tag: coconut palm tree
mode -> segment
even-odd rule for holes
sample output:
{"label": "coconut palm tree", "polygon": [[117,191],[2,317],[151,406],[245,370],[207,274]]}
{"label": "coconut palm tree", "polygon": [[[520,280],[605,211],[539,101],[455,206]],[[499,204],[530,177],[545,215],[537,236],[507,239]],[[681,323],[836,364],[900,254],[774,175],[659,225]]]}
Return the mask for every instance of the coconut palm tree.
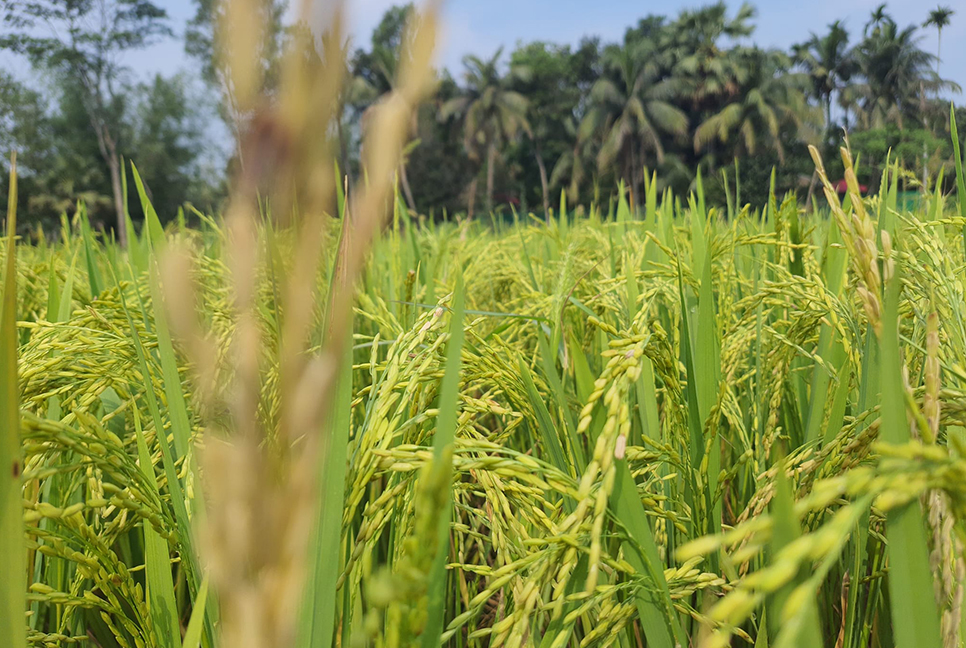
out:
{"label": "coconut palm tree", "polygon": [[[550,187],[561,187],[566,186],[568,200],[575,204],[579,199],[581,186],[596,164],[596,151],[599,147],[599,143],[590,133],[582,134],[578,124],[572,119],[565,123],[566,131],[574,145],[560,155],[550,175],[549,182]],[[591,125],[589,122],[581,122],[588,124],[588,131]]]}
{"label": "coconut palm tree", "polygon": [[689,97],[694,111],[699,112],[705,108],[733,95],[744,78],[744,72],[739,63],[721,43],[722,38],[734,40],[751,35],[755,28],[750,22],[755,15],[755,10],[750,4],[744,3],[733,18],[728,18],[725,3],[719,3],[695,10],[683,11],[679,16],[665,31],[666,35],[661,44],[661,53],[672,58],[671,68],[675,77],[680,79],[683,95]]}
{"label": "coconut palm tree", "polygon": [[621,174],[631,187],[635,197],[639,195],[637,189],[647,154],[651,152],[658,163],[664,158],[663,136],[683,137],[687,132],[688,120],[684,112],[671,102],[680,95],[681,81],[675,78],[660,78],[652,41],[642,41],[635,45],[622,46],[614,45],[608,47],[603,54],[604,75],[592,87],[589,98],[590,106],[580,125],[580,140],[597,134],[601,142],[598,156],[598,167],[604,168],[616,161],[620,163]]}
{"label": "coconut palm tree", "polygon": [[[373,33],[371,53],[359,49],[354,56],[352,74],[348,77],[346,95],[359,112],[361,128],[365,129],[376,107],[390,98],[396,90],[398,70],[402,67],[399,59],[407,50],[404,42],[406,38],[414,38],[414,34],[407,34],[405,27],[413,8],[411,3],[404,6],[395,6],[388,10]],[[416,206],[407,171],[407,154],[418,141],[414,140],[407,146],[398,168],[399,180],[409,211],[416,212]],[[418,111],[412,111],[408,134],[411,139],[416,136]]]}
{"label": "coconut palm tree", "polygon": [[[503,49],[499,48],[491,58],[485,60],[469,54],[463,60],[465,86],[461,95],[441,105],[439,119],[444,120],[455,118],[462,120],[464,147],[472,159],[478,160],[483,152],[486,156],[486,207],[489,212],[493,206],[493,190],[495,166],[499,151],[505,144],[516,140],[522,132],[530,135],[531,129],[527,117],[528,100],[521,94],[511,89],[514,77],[528,74],[525,69],[512,67],[506,75],[501,74],[499,63]],[[477,181],[475,177],[470,186],[469,212],[472,217]]]}
{"label": "coconut palm tree", "polygon": [[935,26],[937,30],[937,43],[936,72],[938,77],[940,72],[941,42],[942,29],[951,23],[951,17],[955,12],[949,7],[937,6],[937,8],[930,11],[928,19],[923,23],[923,27]]}
{"label": "coconut palm tree", "polygon": [[908,118],[915,115],[915,110],[926,90],[937,90],[955,85],[941,79],[931,68],[935,56],[918,47],[921,40],[914,25],[901,30],[889,15],[879,16],[874,14],[866,30],[867,35],[856,49],[856,56],[864,81],[854,87],[857,113],[865,127],[880,127],[887,122],[895,122],[901,129]]}
{"label": "coconut palm tree", "polygon": [[870,19],[865,26],[863,32],[863,36],[867,36],[871,33],[873,33],[884,25],[893,21],[892,19],[886,11],[887,3],[882,3],[871,12]]}
{"label": "coconut palm tree", "polygon": [[822,37],[812,33],[810,39],[804,43],[793,46],[793,54],[796,61],[807,74],[812,81],[812,95],[821,102],[824,108],[826,129],[831,130],[831,108],[834,94],[841,92],[857,68],[855,58],[849,47],[849,34],[840,21],[835,21],[829,25],[829,32]]}
{"label": "coconut palm tree", "polygon": [[791,62],[787,55],[777,50],[767,51],[751,47],[739,53],[748,72],[748,80],[743,84],[736,97],[698,126],[694,135],[694,149],[698,153],[716,141],[725,144],[733,142],[737,152],[752,156],[763,149],[775,152],[783,164],[785,153],[780,134],[783,128],[794,129],[796,136],[806,126],[817,120],[805,97],[807,78],[804,74],[790,72]]}
{"label": "coconut palm tree", "polygon": [[[399,66],[397,54],[386,49],[378,48],[372,52],[375,74],[370,78],[360,75],[354,75],[349,82],[349,91],[363,107],[360,117],[360,127],[365,131],[376,108],[383,102],[388,100],[396,90],[397,75],[396,71]],[[407,170],[407,157],[412,147],[419,142],[412,139],[401,158],[398,169],[400,185],[409,210],[415,213],[416,209],[414,197],[409,181]],[[408,128],[408,137],[413,138],[416,133],[418,112],[413,110]]]}

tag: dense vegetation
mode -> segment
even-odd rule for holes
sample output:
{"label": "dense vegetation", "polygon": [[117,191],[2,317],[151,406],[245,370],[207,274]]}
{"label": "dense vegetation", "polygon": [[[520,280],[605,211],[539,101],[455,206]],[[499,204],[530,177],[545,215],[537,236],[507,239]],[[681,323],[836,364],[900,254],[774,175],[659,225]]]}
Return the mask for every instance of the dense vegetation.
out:
{"label": "dense vegetation", "polygon": [[[110,175],[120,184],[121,237],[96,229],[85,200],[32,240],[18,237],[18,156],[10,157],[0,328],[0,647],[199,648],[460,647],[485,648],[802,646],[828,648],[960,648],[966,619],[966,329],[962,275],[966,262],[966,180],[952,106],[950,181],[889,155],[872,192],[862,188],[859,152],[848,139],[832,161],[811,145],[806,160],[821,199],[781,189],[777,170],[758,183],[724,171],[715,200],[699,167],[684,193],[643,167],[640,142],[664,146],[633,108],[600,143],[619,190],[573,207],[564,190],[552,213],[421,214],[406,204],[415,198],[413,132],[425,123],[425,103],[440,87],[432,67],[439,7],[411,12],[390,57],[370,65],[395,67],[380,100],[364,108],[358,161],[345,145],[346,88],[354,86],[337,12],[320,43],[304,30],[290,34],[278,67],[263,55],[278,39],[278,12],[256,0],[204,5],[190,43],[199,52],[218,39],[227,65],[207,72],[233,89],[225,111],[239,123],[237,168],[224,211],[177,210],[165,225],[139,168],[113,163],[118,122],[81,101]],[[463,121],[464,147],[487,160],[485,197],[495,185],[495,164],[536,121],[517,89],[486,85],[494,64],[477,61],[466,88],[439,104],[439,113]],[[121,26],[144,20],[154,27],[113,43],[121,49],[162,30],[154,5],[143,0],[106,0],[97,6],[123,8]],[[634,81],[653,114],[677,120],[679,107]],[[732,113],[725,108],[698,126],[693,135],[710,146]],[[79,61],[46,40],[27,44],[72,66]],[[582,123],[608,124],[601,103],[590,103]],[[917,201],[901,200],[903,185],[918,187]],[[537,161],[552,135],[532,140]]]}
{"label": "dense vegetation", "polygon": [[[439,70],[432,97],[411,121],[406,163],[399,169],[402,190],[408,209],[428,214],[483,211],[510,203],[524,213],[558,207],[562,189],[572,204],[607,201],[622,179],[634,203],[641,203],[644,172],[658,170],[659,182],[681,195],[695,188],[695,171],[702,169],[709,203],[724,205],[723,168],[745,187],[744,197],[758,205],[765,201],[771,168],[776,167],[778,191],[796,190],[804,203],[818,188],[805,146],[815,144],[829,160],[832,180],[842,178],[836,150],[845,129],[864,156],[859,181],[875,190],[890,148],[914,179],[933,176],[952,163],[946,103],[938,97],[960,89],[944,78],[940,51],[925,51],[921,42],[926,29],[941,32],[955,17],[951,8],[924,11],[924,25],[897,25],[883,3],[853,34],[837,21],[785,49],[764,49],[753,43],[755,10],[748,4],[730,12],[722,2],[669,16],[651,15],[628,27],[621,42],[609,43],[590,35],[576,45],[523,41],[514,50],[467,55],[463,70]],[[21,224],[55,229],[60,213],[82,194],[95,225],[111,228],[123,209],[123,157],[137,162],[163,219],[172,218],[187,201],[203,211],[217,211],[224,203],[226,173],[239,164],[236,148],[251,117],[239,107],[229,65],[214,54],[223,2],[196,0],[196,13],[184,33],[185,48],[199,68],[172,78],[140,79],[122,64],[127,53],[175,35],[162,5],[148,0],[6,2],[0,47],[23,55],[43,83],[26,85],[0,72],[0,146],[21,152]],[[408,5],[389,9],[367,43],[345,42],[346,66],[336,123],[340,164],[353,182],[360,174],[360,145],[368,111],[392,90]],[[302,27],[285,24],[283,1],[258,3],[267,34],[259,63],[271,93],[278,87],[283,52],[297,46],[317,57],[319,45],[305,39]],[[220,115],[231,137],[219,137],[209,124]],[[143,216],[131,191],[126,204],[137,223]]]}
{"label": "dense vegetation", "polygon": [[[452,491],[453,517],[447,532],[441,635],[452,645],[641,645],[686,645],[713,628],[712,645],[725,645],[732,635],[783,646],[961,646],[963,572],[964,334],[962,281],[964,218],[936,192],[915,212],[897,210],[898,167],[894,167],[878,195],[860,199],[855,184],[844,206],[804,213],[791,195],[756,209],[706,210],[700,190],[684,207],[670,195],[658,204],[652,180],[642,213],[621,201],[614,211],[504,226],[477,221],[405,223],[397,195],[397,220],[376,247],[364,274],[353,324],[352,371],[343,376],[344,491],[323,472],[327,490],[345,501],[334,518],[340,532],[315,548],[317,589],[340,646],[368,639],[389,646],[423,631],[440,499]],[[26,517],[29,554],[30,641],[51,646],[83,638],[99,646],[176,646],[203,583],[187,521],[201,515],[194,449],[219,442],[202,434],[221,420],[213,394],[232,382],[217,362],[191,370],[162,322],[151,258],[171,244],[190,250],[201,318],[216,358],[229,358],[240,321],[226,293],[230,273],[218,256],[226,238],[213,221],[198,231],[151,223],[126,256],[93,236],[81,210],[56,246],[20,247],[16,271]],[[265,355],[251,408],[271,445],[282,443],[279,335],[286,322],[278,301],[293,241],[266,221],[258,229],[263,256],[254,308]],[[452,475],[440,471],[432,451],[448,406],[452,408]],[[453,403],[447,403],[444,364],[458,352],[461,366]],[[254,515],[270,526],[280,513],[266,502],[232,515]],[[326,250],[335,252],[339,222],[328,222]],[[210,646],[214,624],[194,627]],[[331,270],[324,270],[316,290],[325,292]],[[244,490],[248,473],[229,481]]]}

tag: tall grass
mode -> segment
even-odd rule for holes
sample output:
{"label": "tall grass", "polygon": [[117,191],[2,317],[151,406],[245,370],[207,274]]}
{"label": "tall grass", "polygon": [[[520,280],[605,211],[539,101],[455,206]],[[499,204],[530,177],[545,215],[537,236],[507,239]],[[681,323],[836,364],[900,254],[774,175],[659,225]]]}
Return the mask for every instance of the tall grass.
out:
{"label": "tall grass", "polygon": [[[367,141],[369,183],[346,197],[326,148],[298,138],[332,110],[341,54],[317,62],[290,61],[274,112],[259,102],[257,71],[242,43],[234,42],[234,87],[263,128],[246,146],[247,160],[277,155],[277,176],[246,166],[223,221],[201,215],[198,229],[162,228],[135,173],[147,220],[126,251],[92,231],[83,209],[63,224],[58,243],[32,248],[7,237],[0,354],[0,523],[0,639],[10,646],[62,646],[435,646],[782,646],[962,646],[966,460],[966,323],[963,282],[966,181],[957,167],[959,209],[929,187],[917,212],[896,209],[897,167],[890,167],[876,196],[860,195],[850,151],[842,151],[849,191],[840,201],[813,151],[828,206],[806,212],[791,194],[755,208],[730,195],[726,212],[706,205],[700,181],[693,195],[657,197],[657,177],[648,177],[642,213],[621,198],[612,210],[563,208],[555,221],[430,221],[407,212],[391,184],[409,113],[426,87],[435,15],[431,9],[417,20],[400,92],[384,105]],[[233,35],[258,31],[238,1]]]}
{"label": "tall grass", "polygon": [[[493,229],[478,222],[396,221],[375,244],[358,283],[350,371],[336,380],[331,444],[319,455],[322,501],[342,501],[337,517],[324,505],[316,528],[309,509],[298,528],[310,538],[307,600],[298,606],[301,645],[401,644],[436,635],[450,645],[723,645],[743,640],[782,645],[961,645],[964,362],[966,335],[962,313],[963,217],[946,212],[934,192],[919,213],[894,211],[887,182],[878,196],[831,198],[832,210],[803,213],[790,196],[757,213],[746,207],[731,218],[662,200],[651,220],[599,214]],[[203,634],[196,606],[204,576],[223,557],[200,551],[190,528],[210,524],[212,477],[198,453],[219,442],[207,428],[232,425],[229,411],[214,406],[239,374],[230,362],[242,321],[228,289],[233,272],[211,252],[231,244],[213,221],[198,230],[145,231],[136,242],[152,260],[161,245],[178,247],[197,301],[178,301],[173,319],[195,319],[206,340],[169,339],[153,265],[123,267],[121,251],[92,235],[81,212],[56,246],[18,249],[16,296],[21,400],[30,642],[53,646],[84,637],[100,645],[177,645],[174,627],[201,637],[203,645],[224,645],[226,583],[213,588]],[[296,234],[263,220],[252,234],[261,257],[253,269],[251,324],[262,342],[250,407],[273,471],[302,450],[311,428],[284,438],[280,343],[287,313],[278,305]],[[273,537],[274,510],[235,507],[224,517],[226,545],[235,542],[233,524],[247,524],[258,542]],[[338,275],[339,218],[320,220],[326,251],[313,290],[324,294]],[[320,350],[327,319],[317,310],[308,322],[309,358]],[[210,344],[211,367],[192,366],[191,345]],[[276,560],[286,547],[266,543],[261,561]],[[460,355],[458,392],[446,353]],[[465,300],[465,320],[451,315],[452,299]],[[241,488],[257,475],[241,471],[232,483]],[[91,289],[90,267],[105,285],[99,294]],[[63,318],[51,313],[60,291]]]}
{"label": "tall grass", "polygon": [[0,641],[12,648],[19,648],[25,645],[24,628],[21,617],[25,607],[25,582],[24,547],[21,496],[23,464],[19,433],[19,404],[17,384],[17,332],[16,328],[17,288],[15,239],[12,234],[16,231],[17,186],[16,153],[11,156],[10,188],[8,199],[8,214],[2,300],[0,306],[0,410],[0,502],[0,566],[5,575],[4,583],[0,588]]}

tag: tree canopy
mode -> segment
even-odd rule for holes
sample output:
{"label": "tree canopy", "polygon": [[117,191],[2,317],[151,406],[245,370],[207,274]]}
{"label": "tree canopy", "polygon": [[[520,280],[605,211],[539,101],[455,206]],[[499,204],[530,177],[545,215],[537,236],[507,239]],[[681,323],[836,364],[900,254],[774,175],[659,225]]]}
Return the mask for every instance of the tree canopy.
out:
{"label": "tree canopy", "polygon": [[[439,69],[433,98],[416,112],[399,172],[400,190],[411,213],[472,212],[482,203],[487,210],[509,204],[550,215],[563,189],[572,203],[601,199],[622,185],[640,201],[645,174],[658,171],[659,184],[686,192],[700,167],[712,196],[722,170],[738,168],[763,182],[745,182],[745,196],[765,185],[774,166],[779,189],[807,190],[812,171],[806,153],[807,144],[832,147],[848,132],[852,143],[864,142],[874,149],[864,160],[862,182],[875,184],[884,160],[877,152],[888,141],[918,177],[933,177],[948,164],[948,108],[941,97],[960,89],[941,75],[942,33],[955,20],[955,11],[942,6],[926,11],[920,24],[899,25],[884,4],[871,11],[865,25],[848,30],[840,20],[782,50],[754,45],[756,9],[748,3],[731,10],[723,1],[671,15],[646,15],[611,44],[590,35],[576,44],[519,41],[514,49],[467,54],[460,70]],[[216,0],[194,0],[194,13],[182,34],[195,68],[170,78],[140,78],[126,66],[126,55],[177,33],[161,4],[148,0],[4,0],[0,47],[23,56],[43,83],[28,86],[8,74],[0,74],[0,146],[20,151],[23,209],[35,224],[53,224],[80,197],[104,227],[115,227],[123,239],[123,212],[138,220],[138,205],[124,205],[122,159],[134,160],[164,218],[171,218],[186,202],[217,210],[228,171],[242,161],[233,153],[227,165],[215,169],[207,152],[216,147],[203,101],[199,101],[199,83],[215,100],[236,141],[251,126],[252,111],[237,104],[229,62],[217,55],[223,7]],[[411,3],[388,8],[367,40],[341,42],[351,52],[341,93],[342,110],[333,118],[340,167],[352,183],[361,176],[360,138],[370,108],[392,95]],[[265,45],[259,52],[260,77],[271,97],[279,61],[294,46],[321,57],[323,36],[285,22],[284,1],[262,3]],[[922,48],[923,36],[935,28],[939,43],[935,52]],[[834,174],[836,155],[825,155]]]}

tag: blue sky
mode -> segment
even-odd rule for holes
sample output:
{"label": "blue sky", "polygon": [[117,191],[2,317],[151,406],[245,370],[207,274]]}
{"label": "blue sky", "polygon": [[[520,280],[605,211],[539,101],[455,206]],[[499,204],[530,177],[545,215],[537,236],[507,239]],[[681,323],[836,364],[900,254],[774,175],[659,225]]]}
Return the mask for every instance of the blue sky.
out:
{"label": "blue sky", "polygon": [[[647,14],[656,13],[674,16],[683,9],[701,6],[701,2],[674,0],[655,1],[643,0],[450,0],[444,3],[444,31],[440,62],[455,73],[459,73],[461,57],[467,52],[488,56],[502,45],[509,49],[521,40],[547,40],[556,42],[575,43],[584,35],[599,35],[606,41],[619,40],[625,28]],[[757,3],[756,30],[752,38],[759,45],[786,48],[806,39],[811,31],[822,33],[829,22],[842,18],[853,37],[858,37],[869,15],[881,0],[762,0]],[[961,0],[940,0],[958,10],[943,35],[942,75],[966,87],[966,3]],[[137,75],[158,72],[169,74],[194,66],[185,56],[180,41],[172,39],[131,55],[127,63]],[[350,28],[356,42],[366,43],[373,28],[393,0],[346,0],[350,10]],[[900,25],[921,24],[935,4],[933,0],[891,0],[887,9]],[[174,29],[180,33],[193,12],[192,0],[155,0],[169,11]],[[922,46],[933,53],[937,47],[935,29],[922,30]],[[0,64],[11,67],[22,77],[28,74],[26,66],[3,53]],[[741,3],[728,1],[733,12]]]}

